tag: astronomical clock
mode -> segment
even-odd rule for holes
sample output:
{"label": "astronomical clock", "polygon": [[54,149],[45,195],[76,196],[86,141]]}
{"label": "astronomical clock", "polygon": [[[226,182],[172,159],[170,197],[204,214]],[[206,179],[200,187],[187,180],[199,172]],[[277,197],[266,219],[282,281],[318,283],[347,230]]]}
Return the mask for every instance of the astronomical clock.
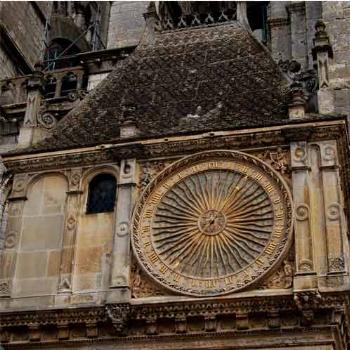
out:
{"label": "astronomical clock", "polygon": [[253,156],[233,151],[209,151],[186,157],[172,164],[159,173],[145,189],[134,210],[132,241],[134,252],[139,263],[147,274],[157,283],[174,292],[192,296],[212,296],[228,294],[245,288],[255,283],[269,272],[286,255],[290,242],[292,217],[291,196],[283,179],[270,166]]}

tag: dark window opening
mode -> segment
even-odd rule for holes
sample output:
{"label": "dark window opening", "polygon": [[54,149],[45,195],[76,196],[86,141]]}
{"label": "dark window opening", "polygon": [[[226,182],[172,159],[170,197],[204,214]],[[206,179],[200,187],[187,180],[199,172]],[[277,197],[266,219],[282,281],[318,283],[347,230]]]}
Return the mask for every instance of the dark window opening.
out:
{"label": "dark window opening", "polygon": [[266,43],[268,39],[267,12],[268,2],[263,1],[261,2],[247,2],[247,15],[248,21],[252,31],[255,35],[261,42]]}
{"label": "dark window opening", "polygon": [[87,204],[87,208],[86,212],[90,214],[94,213],[113,212],[114,210],[116,195],[116,182],[115,177],[109,174],[99,174],[92,179],[89,185],[89,188]]}
{"label": "dark window opening", "polygon": [[77,88],[77,78],[75,74],[71,72],[68,72],[62,79],[62,83],[60,96],[66,96],[70,94],[68,93],[75,91]]}
{"label": "dark window opening", "polygon": [[45,98],[52,98],[55,96],[56,88],[57,81],[55,77],[51,76],[47,76],[45,80],[44,93]]}
{"label": "dark window opening", "polygon": [[66,39],[60,39],[60,38],[52,41],[48,48],[46,50],[44,60],[47,70],[54,70],[69,67],[73,67],[78,64],[77,60],[74,56],[80,52],[79,48],[70,41]]}

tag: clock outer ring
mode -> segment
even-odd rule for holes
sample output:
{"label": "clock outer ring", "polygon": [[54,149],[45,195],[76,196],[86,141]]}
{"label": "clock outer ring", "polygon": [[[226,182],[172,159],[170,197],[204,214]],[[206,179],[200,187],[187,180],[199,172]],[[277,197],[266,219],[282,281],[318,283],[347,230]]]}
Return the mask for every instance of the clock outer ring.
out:
{"label": "clock outer ring", "polygon": [[[131,238],[132,248],[138,262],[147,275],[158,284],[178,294],[199,297],[210,297],[231,294],[246,288],[251,285],[256,283],[263,278],[270,274],[273,269],[278,266],[286,255],[291,245],[294,216],[292,201],[292,196],[288,186],[283,178],[270,166],[258,158],[249,154],[237,151],[225,150],[217,150],[201,152],[188,156],[176,161],[167,167],[162,171],[147,185],[136,204],[132,217]],[[194,291],[189,288],[184,288],[175,281],[169,281],[154,271],[152,267],[144,256],[139,238],[138,227],[142,219],[143,208],[149,197],[158,185],[178,172],[191,166],[200,163],[219,160],[236,162],[236,161],[254,165],[264,172],[273,180],[283,195],[284,201],[285,223],[284,236],[281,240],[278,249],[278,253],[275,254],[274,261],[257,276],[252,276],[243,284],[235,288],[223,290],[224,289],[200,293]]]}

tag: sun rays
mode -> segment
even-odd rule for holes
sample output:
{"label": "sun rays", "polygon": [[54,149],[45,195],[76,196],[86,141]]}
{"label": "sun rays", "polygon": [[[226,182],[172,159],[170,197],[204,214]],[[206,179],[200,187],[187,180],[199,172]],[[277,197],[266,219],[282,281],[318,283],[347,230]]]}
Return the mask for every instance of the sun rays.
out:
{"label": "sun rays", "polygon": [[166,193],[158,206],[153,223],[153,241],[155,249],[162,260],[180,273],[189,276],[206,277],[215,278],[234,273],[245,267],[261,253],[269,240],[273,225],[273,210],[269,197],[261,186],[255,181],[241,173],[223,170],[211,170],[198,173],[184,179]]}

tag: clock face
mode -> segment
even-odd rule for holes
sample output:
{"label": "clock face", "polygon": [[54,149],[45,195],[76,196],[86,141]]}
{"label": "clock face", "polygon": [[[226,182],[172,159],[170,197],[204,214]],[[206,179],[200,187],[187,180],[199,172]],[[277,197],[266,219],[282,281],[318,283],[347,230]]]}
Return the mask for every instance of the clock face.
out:
{"label": "clock face", "polygon": [[181,293],[197,296],[209,296],[229,293],[243,288],[264,275],[275,264],[280,260],[288,245],[291,226],[291,214],[290,195],[283,181],[271,168],[254,157],[239,152],[221,151],[200,153],[183,159],[171,165],[156,177],[144,191],[134,213],[132,241],[136,256],[147,273],[159,283],[166,287]]}

